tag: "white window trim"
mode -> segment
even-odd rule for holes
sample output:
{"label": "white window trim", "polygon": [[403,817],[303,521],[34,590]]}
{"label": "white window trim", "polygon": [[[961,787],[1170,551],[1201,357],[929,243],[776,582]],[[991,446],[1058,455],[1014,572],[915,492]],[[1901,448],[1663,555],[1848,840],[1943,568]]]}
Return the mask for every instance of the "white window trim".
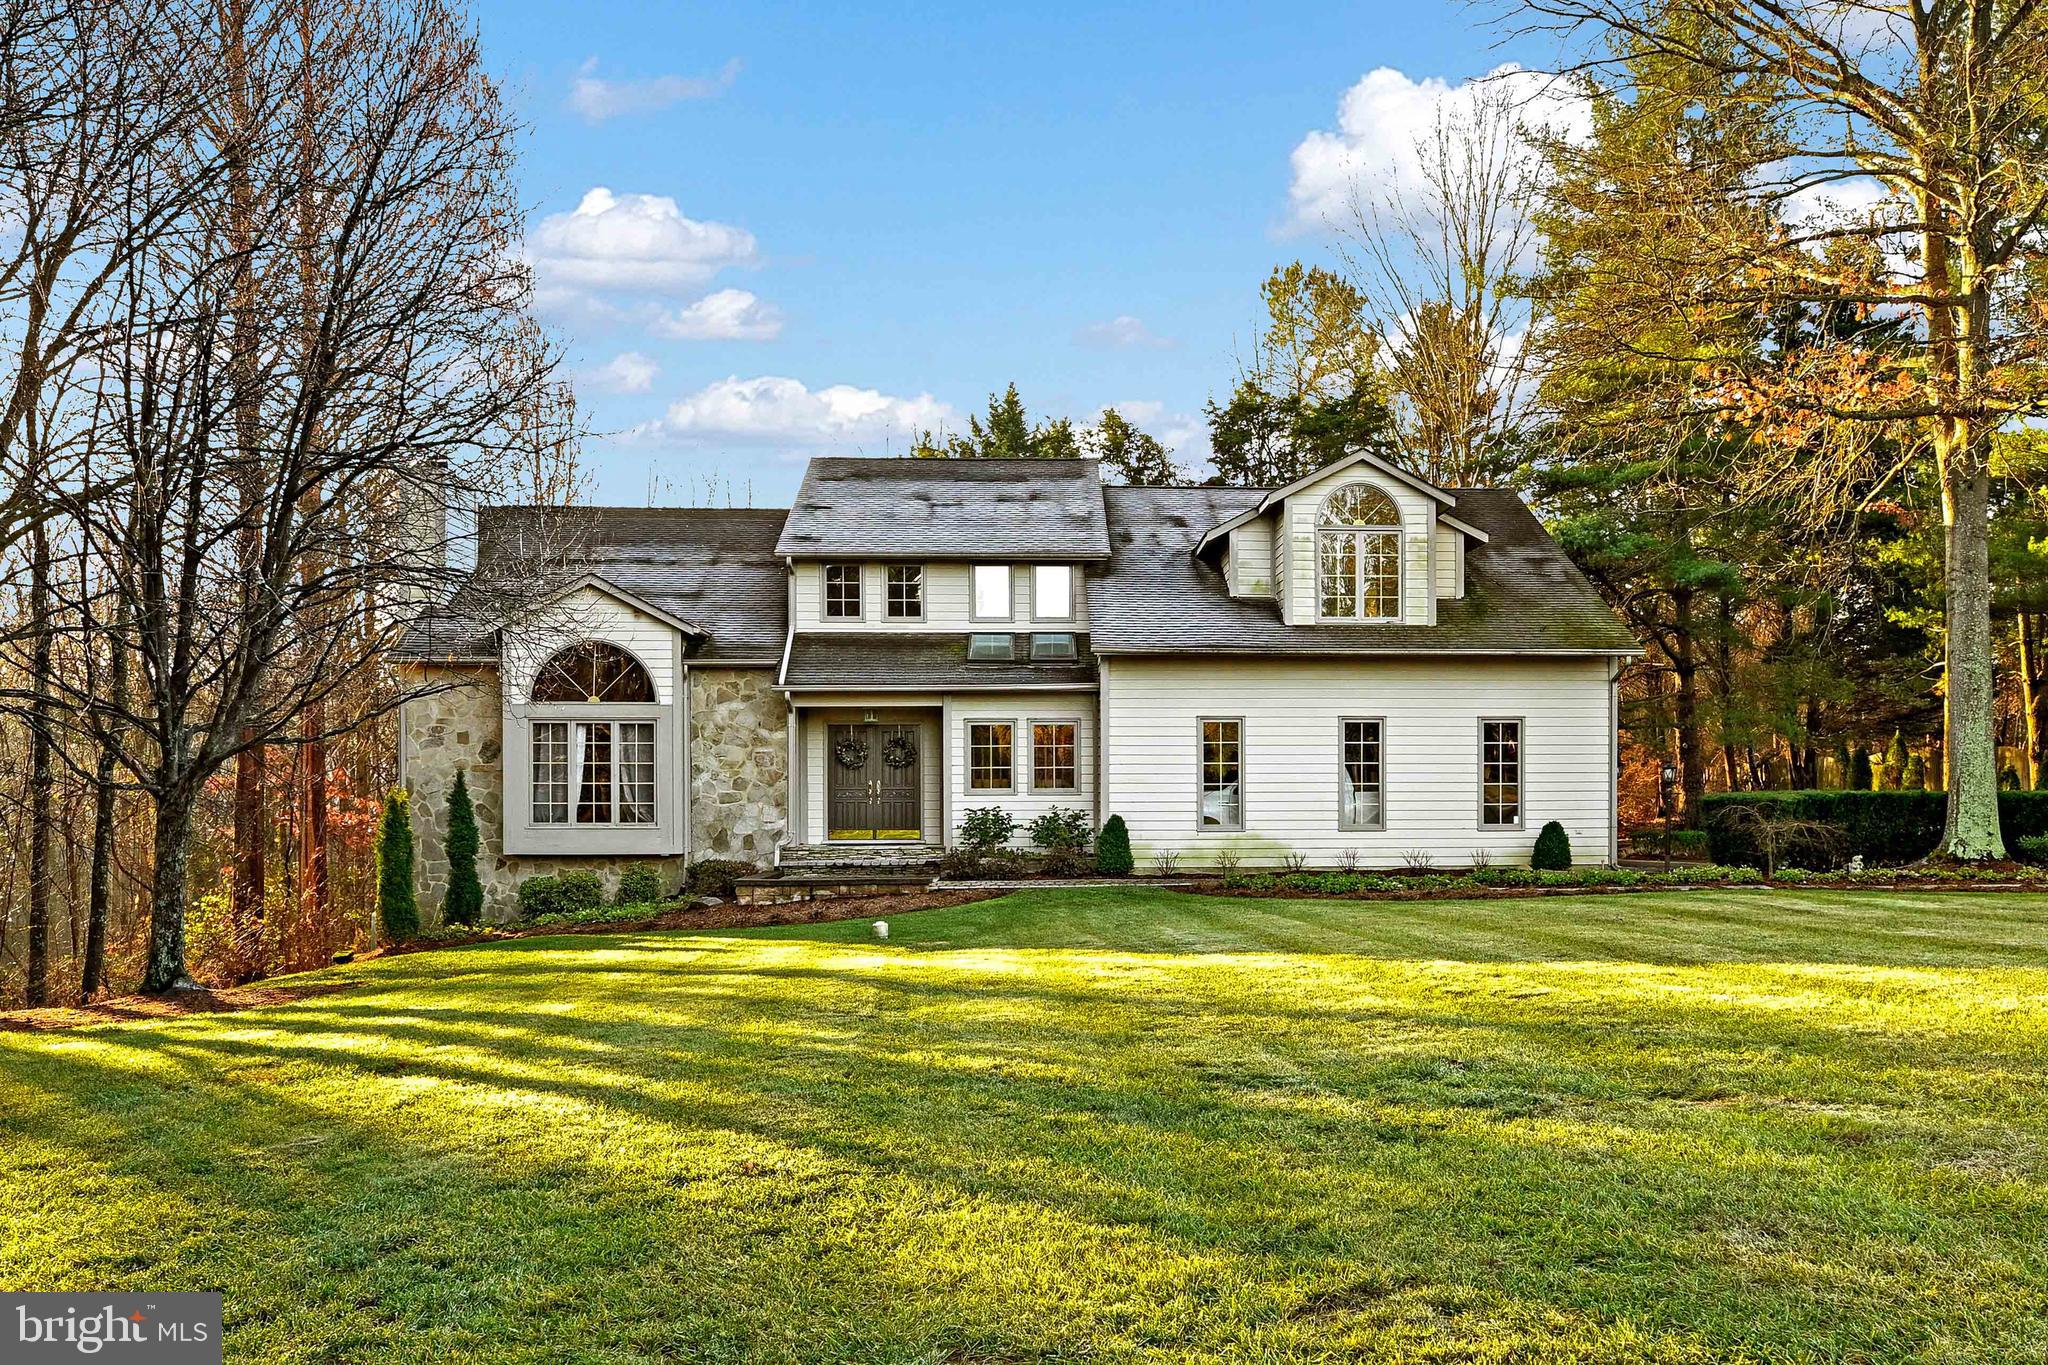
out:
{"label": "white window trim", "polygon": [[[1077,794],[1082,790],[1083,723],[1078,716],[1040,716],[1027,719],[1023,724],[1030,742],[1030,760],[1027,772],[1029,793]],[[1074,731],[1073,785],[1063,787],[1040,787],[1037,778],[1035,730],[1038,725],[1071,725]]]}
{"label": "white window trim", "polygon": [[[1311,547],[1315,614],[1318,623],[1347,624],[1375,624],[1394,623],[1405,619],[1406,580],[1405,549],[1407,534],[1401,502],[1393,493],[1368,479],[1349,479],[1318,498],[1314,515],[1314,534]],[[1393,536],[1393,559],[1396,571],[1393,597],[1394,611],[1386,615],[1335,615],[1324,612],[1321,542],[1326,535],[1348,535],[1354,540],[1354,589],[1361,614],[1366,600],[1363,576],[1366,558],[1358,541],[1365,536],[1388,535]],[[1394,508],[1394,522],[1374,525],[1324,525],[1323,510],[1331,499],[1350,487],[1364,487],[1382,494]]]}
{"label": "white window trim", "polygon": [[[976,798],[1020,794],[1020,768],[1017,731],[1019,723],[1015,718],[976,716],[963,719],[961,732],[963,741],[961,777],[963,798],[970,801]],[[1010,772],[1008,785],[1003,787],[977,787],[973,785],[974,765],[972,730],[976,726],[1007,726],[1010,730]]]}
{"label": "white window trim", "polygon": [[[977,563],[969,566],[968,601],[970,621],[1010,622],[1015,620],[1015,567],[1009,564]],[[981,614],[977,578],[982,569],[999,569],[1003,572],[1005,609],[1001,615],[987,615]]]}
{"label": "white window trim", "polygon": [[[1522,716],[1483,716],[1478,719],[1475,732],[1477,765],[1476,793],[1478,829],[1483,832],[1507,832],[1524,830],[1526,826],[1528,798],[1528,747],[1526,718]],[[1485,727],[1489,724],[1509,724],[1516,725],[1517,779],[1516,821],[1509,823],[1489,823],[1486,818],[1486,780]]]}
{"label": "white window trim", "polygon": [[[1242,834],[1247,826],[1247,781],[1246,728],[1243,716],[1210,716],[1196,717],[1196,742],[1195,827],[1198,835]],[[1202,799],[1205,794],[1204,753],[1205,738],[1202,727],[1212,723],[1232,723],[1237,727],[1237,782],[1238,800],[1237,823],[1233,826],[1207,826],[1203,819]]]}
{"label": "white window trim", "polygon": [[[882,571],[882,620],[909,623],[921,623],[926,621],[928,612],[927,596],[929,584],[924,564],[899,564],[884,564]],[[918,586],[917,598],[918,610],[914,615],[897,615],[892,612],[890,593],[891,588],[890,577],[893,572],[906,569],[911,570],[917,574]]]}
{"label": "white window trim", "polygon": [[[1064,564],[1037,564],[1032,566],[1031,581],[1032,600],[1031,605],[1033,622],[1051,622],[1070,623],[1075,619],[1076,577],[1073,566]],[[1059,570],[1067,575],[1066,587],[1067,609],[1063,615],[1050,615],[1040,612],[1039,576],[1050,570]]]}
{"label": "white window trim", "polygon": [[[1365,715],[1347,715],[1339,718],[1338,773],[1338,827],[1341,832],[1385,832],[1388,826],[1387,811],[1387,724],[1385,716]],[[1349,821],[1345,814],[1350,793],[1346,766],[1348,759],[1346,728],[1353,723],[1370,723],[1379,726],[1379,820],[1366,825]]]}

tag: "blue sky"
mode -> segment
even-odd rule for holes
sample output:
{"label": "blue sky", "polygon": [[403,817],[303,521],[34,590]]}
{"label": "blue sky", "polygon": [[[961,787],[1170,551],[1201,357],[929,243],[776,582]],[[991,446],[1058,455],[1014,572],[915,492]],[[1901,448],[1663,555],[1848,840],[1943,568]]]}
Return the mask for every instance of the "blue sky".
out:
{"label": "blue sky", "polygon": [[1012,379],[1034,413],[1086,420],[1113,403],[1198,463],[1202,402],[1228,389],[1266,271],[1292,258],[1325,259],[1333,237],[1322,221],[1356,178],[1384,185],[1442,91],[1510,59],[1471,7],[1445,2],[1198,7],[1132,4],[1095,12],[1028,5],[902,5],[495,3],[478,9],[488,52],[531,127],[523,175],[545,317],[563,342],[594,437],[585,447],[594,501],[785,504],[809,454],[900,452],[911,427],[960,420]]}

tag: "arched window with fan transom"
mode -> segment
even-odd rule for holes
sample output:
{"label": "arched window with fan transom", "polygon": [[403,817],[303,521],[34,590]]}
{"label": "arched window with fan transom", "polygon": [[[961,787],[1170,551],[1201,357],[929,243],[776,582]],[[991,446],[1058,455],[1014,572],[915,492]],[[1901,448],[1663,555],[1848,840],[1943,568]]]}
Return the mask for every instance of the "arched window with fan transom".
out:
{"label": "arched window with fan transom", "polygon": [[1402,535],[1400,510],[1392,497],[1382,489],[1366,482],[1353,482],[1332,490],[1319,507],[1317,529],[1318,617],[1327,621],[1388,621],[1400,619]]}
{"label": "arched window with fan transom", "polygon": [[[656,822],[656,722],[606,710],[582,719],[553,712],[531,722],[531,820],[536,825],[650,825]],[[558,651],[540,666],[529,697],[536,704],[577,704],[605,708],[656,703],[657,697],[648,671],[630,652],[608,642],[585,640]]]}

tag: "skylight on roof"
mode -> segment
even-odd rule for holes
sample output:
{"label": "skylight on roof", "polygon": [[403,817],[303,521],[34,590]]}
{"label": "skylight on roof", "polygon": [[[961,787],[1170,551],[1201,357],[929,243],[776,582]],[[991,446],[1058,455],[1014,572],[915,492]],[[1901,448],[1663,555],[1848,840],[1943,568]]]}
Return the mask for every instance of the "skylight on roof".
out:
{"label": "skylight on roof", "polygon": [[1077,657],[1076,638],[1071,632],[1039,633],[1032,636],[1030,657],[1032,661],[1072,661]]}
{"label": "skylight on roof", "polygon": [[1012,636],[1006,633],[978,633],[969,635],[968,661],[1011,661],[1014,657]]}

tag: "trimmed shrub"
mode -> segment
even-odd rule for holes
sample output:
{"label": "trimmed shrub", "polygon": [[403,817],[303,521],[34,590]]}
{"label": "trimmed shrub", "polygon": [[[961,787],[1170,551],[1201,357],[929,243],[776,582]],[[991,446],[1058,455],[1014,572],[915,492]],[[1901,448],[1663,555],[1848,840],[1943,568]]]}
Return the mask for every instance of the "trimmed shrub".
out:
{"label": "trimmed shrub", "polygon": [[690,862],[685,870],[684,887],[688,894],[729,900],[733,898],[737,879],[754,874],[758,870],[754,865],[739,861],[705,857]]}
{"label": "trimmed shrub", "polygon": [[1086,814],[1080,810],[1053,807],[1033,819],[1028,828],[1032,844],[1048,850],[1076,852],[1086,849],[1090,836],[1090,825]]}
{"label": "trimmed shrub", "polygon": [[[1945,791],[1814,791],[1714,793],[1706,797],[1702,808],[1714,862],[1760,868],[1765,859],[1751,832],[1734,822],[1714,818],[1716,811],[1736,804],[1773,806],[1792,817],[1829,825],[1841,831],[1841,848],[1793,848],[1780,851],[1780,864],[1824,870],[1842,856],[1859,855],[1874,864],[1902,864],[1924,858],[1939,846],[1946,813]],[[1999,807],[2002,832],[2009,850],[2020,838],[2048,833],[2048,792],[2000,792]]]}
{"label": "trimmed shrub", "polygon": [[1096,871],[1105,876],[1128,876],[1132,871],[1135,864],[1127,827],[1121,816],[1113,814],[1105,823],[1096,840]]}
{"label": "trimmed shrub", "polygon": [[1921,754],[1917,751],[1909,754],[1906,763],[1901,787],[1906,790],[1922,791],[1927,789],[1925,762]]}
{"label": "trimmed shrub", "polygon": [[613,903],[620,906],[658,904],[666,899],[662,875],[655,867],[645,864],[635,864],[622,870]]}
{"label": "trimmed shrub", "polygon": [[483,894],[478,875],[476,862],[480,844],[480,835],[464,772],[459,769],[448,802],[446,851],[450,867],[449,886],[443,909],[444,923],[471,926],[481,917]]}
{"label": "trimmed shrub", "polygon": [[417,937],[420,927],[414,880],[414,844],[409,812],[409,795],[404,788],[394,788],[387,795],[381,816],[377,850],[378,902],[379,922],[388,941],[401,942]]}
{"label": "trimmed shrub", "polygon": [[975,854],[985,856],[1008,845],[1016,832],[1016,821],[1008,811],[999,807],[982,807],[964,812],[959,831],[959,842],[962,847]]}
{"label": "trimmed shrub", "polygon": [[1571,868],[1572,862],[1568,835],[1560,822],[1552,820],[1543,826],[1533,848],[1530,867],[1538,871],[1564,871]]}
{"label": "trimmed shrub", "polygon": [[586,914],[602,907],[605,902],[603,883],[596,873],[588,871],[573,871],[554,876],[539,876],[526,879],[519,886],[519,899],[522,916],[529,919],[545,916]]}
{"label": "trimmed shrub", "polygon": [[1852,751],[1849,772],[1848,789],[1855,791],[1868,791],[1874,788],[1874,777],[1872,763],[1868,751],[1859,745]]}
{"label": "trimmed shrub", "polygon": [[2048,864],[2048,834],[2021,836],[2013,840],[2010,850],[2016,858],[2029,863]]}

